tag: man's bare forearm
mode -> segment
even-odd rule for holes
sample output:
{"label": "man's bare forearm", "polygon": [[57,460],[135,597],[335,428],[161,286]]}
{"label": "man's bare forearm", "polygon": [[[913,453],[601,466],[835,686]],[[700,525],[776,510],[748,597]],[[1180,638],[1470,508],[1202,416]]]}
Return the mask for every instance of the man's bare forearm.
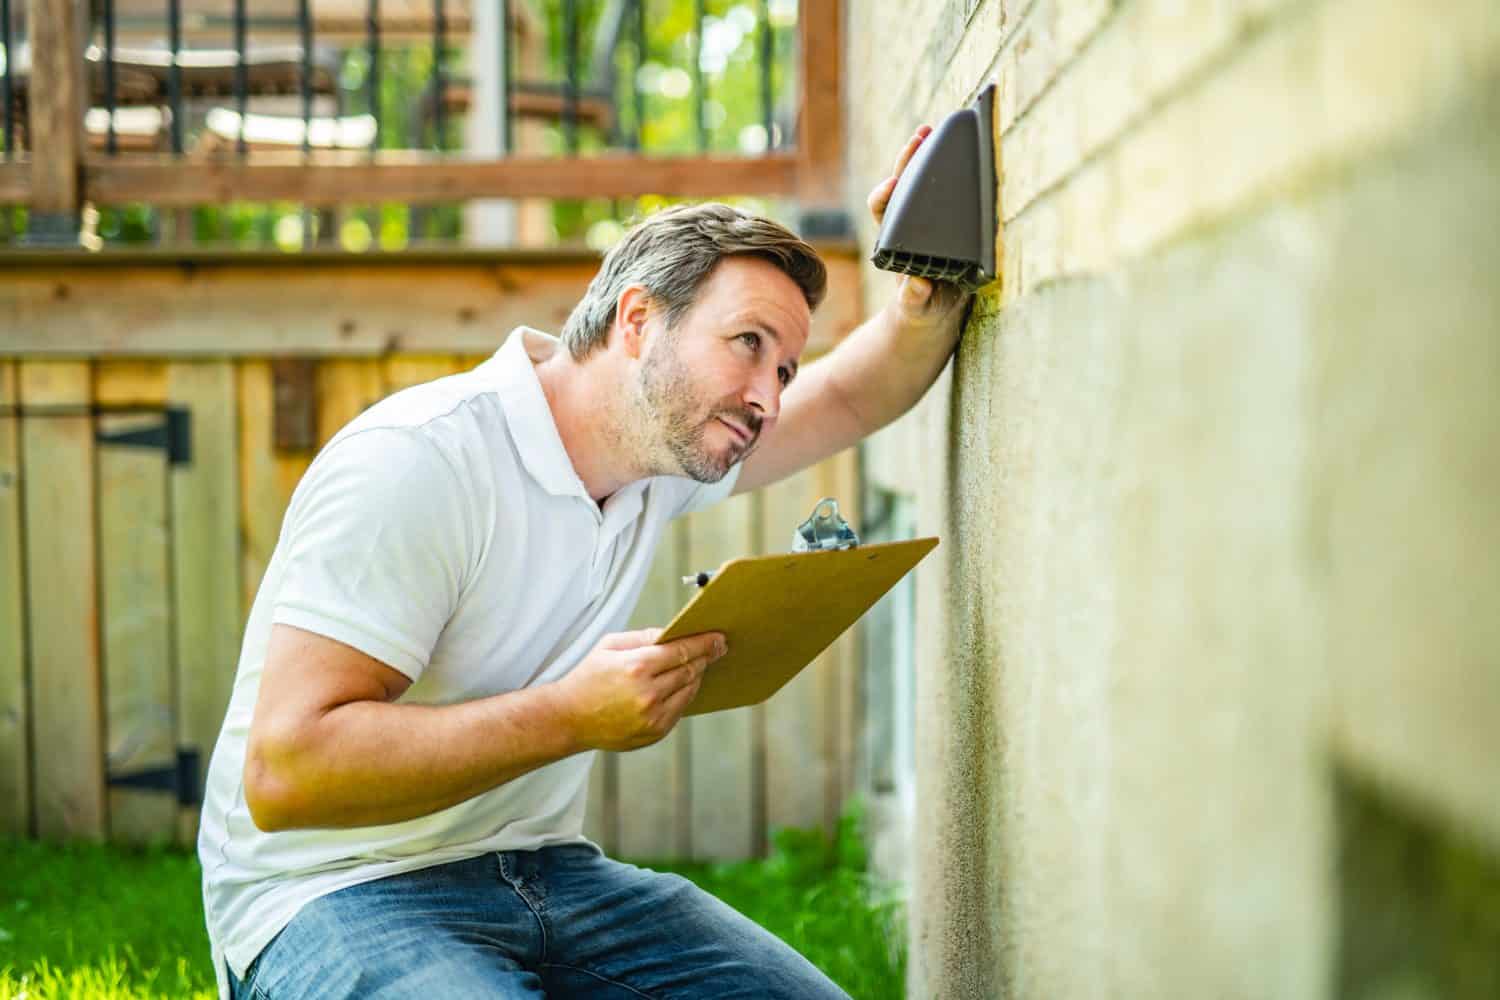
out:
{"label": "man's bare forearm", "polygon": [[278,740],[274,726],[264,738],[250,741],[245,770],[247,796],[256,825],[269,830],[309,827],[352,827],[400,822],[447,808],[540,767],[586,749],[575,734],[553,685],[545,685],[446,706],[410,705],[369,700],[352,701],[327,710],[317,720]]}
{"label": "man's bare forearm", "polygon": [[827,366],[826,375],[829,387],[850,412],[852,440],[857,441],[899,418],[918,402],[940,373],[953,352],[961,331],[961,308],[927,325],[908,320],[893,301],[846,337],[830,355],[812,367]]}

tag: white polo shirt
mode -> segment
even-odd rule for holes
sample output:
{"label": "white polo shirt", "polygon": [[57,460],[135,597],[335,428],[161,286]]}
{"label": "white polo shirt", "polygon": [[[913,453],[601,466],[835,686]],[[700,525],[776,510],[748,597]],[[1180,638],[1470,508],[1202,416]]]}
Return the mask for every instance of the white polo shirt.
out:
{"label": "white polo shirt", "polygon": [[224,960],[241,976],[266,944],[312,899],[356,883],[490,852],[580,841],[592,752],[563,759],[440,812],[407,821],[371,827],[263,832],[249,818],[242,782],[246,740],[272,624],[288,624],[350,644],[413,679],[401,703],[448,704],[555,681],[574,667],[606,633],[621,631],[634,607],[664,527],[671,518],[728,496],[739,468],[711,487],[677,477],[655,477],[626,486],[600,507],[590,499],[562,444],[533,364],[562,348],[556,339],[523,326],[491,358],[471,371],[411,388],[380,402],[339,432],[317,457],[295,491],[249,619],[229,708],[210,764],[198,845],[204,876],[204,906],[222,996],[227,996]]}

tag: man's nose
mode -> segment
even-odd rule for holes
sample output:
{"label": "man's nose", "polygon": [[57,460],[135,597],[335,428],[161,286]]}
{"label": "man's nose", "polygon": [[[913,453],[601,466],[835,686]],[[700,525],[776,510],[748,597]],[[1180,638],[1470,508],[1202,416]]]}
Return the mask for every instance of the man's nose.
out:
{"label": "man's nose", "polygon": [[779,414],[780,399],[782,388],[778,372],[773,369],[768,373],[763,370],[757,373],[747,390],[744,401],[756,411],[763,421],[773,421]]}

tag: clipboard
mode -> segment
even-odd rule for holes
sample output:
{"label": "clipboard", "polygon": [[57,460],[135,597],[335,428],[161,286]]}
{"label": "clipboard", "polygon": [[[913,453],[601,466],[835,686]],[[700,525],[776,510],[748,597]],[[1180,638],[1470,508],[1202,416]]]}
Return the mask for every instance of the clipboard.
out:
{"label": "clipboard", "polygon": [[711,630],[725,634],[729,652],[706,668],[698,695],[684,714],[694,715],[757,704],[774,694],[842,634],[938,544],[936,536],[856,547],[740,558],[726,562],[671,621],[658,639],[660,643]]}

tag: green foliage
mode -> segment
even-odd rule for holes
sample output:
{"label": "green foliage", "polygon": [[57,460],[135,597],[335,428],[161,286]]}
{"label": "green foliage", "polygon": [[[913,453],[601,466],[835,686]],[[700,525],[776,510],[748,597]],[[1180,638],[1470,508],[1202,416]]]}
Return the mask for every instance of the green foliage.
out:
{"label": "green foliage", "polygon": [[899,1000],[904,994],[906,949],[903,906],[894,887],[881,885],[868,874],[862,832],[862,812],[857,803],[841,818],[835,838],[830,839],[818,830],[784,829],[773,835],[773,852],[767,860],[716,864],[653,863],[652,868],[679,873],[773,932],[819,967],[856,1000]]}
{"label": "green foliage", "polygon": [[[164,848],[141,850],[78,843],[62,845],[0,839],[0,997],[39,1000],[145,1000],[213,997],[214,981],[201,907],[200,870],[194,855]],[[774,836],[775,851],[767,860],[713,865],[656,864],[657,869],[678,871],[786,940],[859,1000],[902,997],[904,942],[900,903],[873,885],[866,872],[857,808],[842,820],[836,837],[829,839],[819,831],[783,830]]]}

